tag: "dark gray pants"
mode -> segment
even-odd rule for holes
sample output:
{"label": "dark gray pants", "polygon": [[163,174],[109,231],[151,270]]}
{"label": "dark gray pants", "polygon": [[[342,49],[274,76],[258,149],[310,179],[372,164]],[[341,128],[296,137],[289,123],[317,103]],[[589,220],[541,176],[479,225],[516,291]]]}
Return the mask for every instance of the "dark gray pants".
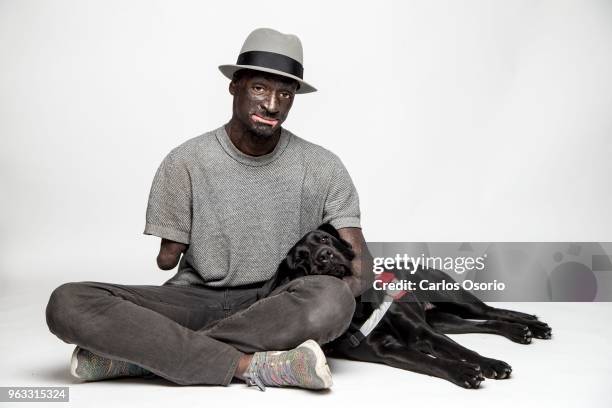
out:
{"label": "dark gray pants", "polygon": [[355,308],[355,300],[348,286],[340,280],[329,276],[307,276],[290,282],[269,292],[266,286],[251,285],[243,287],[217,289],[208,287],[182,286],[167,284],[160,286],[138,285],[125,285],[96,282],[75,282],[63,284],[53,291],[46,309],[46,319],[50,331],[66,343],[76,344],[101,356],[136,364],[159,376],[179,384],[208,384],[225,385],[230,384],[241,354],[259,351],[291,349],[310,338],[324,344],[338,337],[348,328]]}

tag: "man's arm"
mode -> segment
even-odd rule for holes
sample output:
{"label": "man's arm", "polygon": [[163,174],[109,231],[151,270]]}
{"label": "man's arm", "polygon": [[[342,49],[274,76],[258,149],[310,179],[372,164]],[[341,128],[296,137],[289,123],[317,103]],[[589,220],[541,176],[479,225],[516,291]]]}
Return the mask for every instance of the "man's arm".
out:
{"label": "man's arm", "polygon": [[342,228],[338,230],[340,237],[351,244],[356,255],[352,263],[352,268],[353,276],[342,278],[349,286],[355,297],[359,296],[372,286],[374,279],[374,274],[372,268],[372,257],[367,247],[361,228],[354,228]]}
{"label": "man's arm", "polygon": [[146,221],[144,231],[144,235],[151,235],[162,238],[159,253],[156,262],[159,268],[163,270],[169,270],[175,267],[179,262],[181,253],[185,252],[190,241],[192,218],[192,192],[191,179],[188,160],[185,159],[191,154],[178,146],[167,154],[158,168],[155,175],[151,187],[146,212]]}
{"label": "man's arm", "polygon": [[160,269],[165,270],[169,270],[174,268],[178,264],[181,254],[187,250],[188,246],[189,245],[181,243],[162,238],[160,249],[159,253],[157,257],[157,264]]}

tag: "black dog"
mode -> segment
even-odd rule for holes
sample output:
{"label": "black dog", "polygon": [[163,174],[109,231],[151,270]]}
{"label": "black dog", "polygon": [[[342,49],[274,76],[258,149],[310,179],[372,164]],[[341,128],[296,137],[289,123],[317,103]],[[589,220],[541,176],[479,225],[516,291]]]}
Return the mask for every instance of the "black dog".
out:
{"label": "black dog", "polygon": [[[485,378],[503,379],[509,377],[512,370],[509,364],[502,361],[485,357],[458,344],[444,334],[471,333],[488,333],[502,335],[517,343],[528,344],[533,337],[543,339],[551,339],[551,328],[535,316],[513,311],[490,307],[465,290],[453,291],[436,291],[433,297],[417,291],[408,293],[412,298],[407,301],[388,302],[383,317],[362,340],[356,335],[376,309],[380,312],[384,299],[384,292],[371,289],[374,301],[363,302],[358,299],[350,330],[338,339],[324,346],[325,353],[331,356],[383,364],[446,379],[464,388],[477,388]],[[280,264],[273,282],[274,287],[301,276],[326,274],[340,278],[351,275],[351,262],[355,256],[350,244],[341,238],[336,229],[329,224],[323,224],[318,229],[308,233],[290,249],[286,257]],[[450,276],[440,270],[419,268],[412,279],[426,279],[432,282],[454,282]]]}

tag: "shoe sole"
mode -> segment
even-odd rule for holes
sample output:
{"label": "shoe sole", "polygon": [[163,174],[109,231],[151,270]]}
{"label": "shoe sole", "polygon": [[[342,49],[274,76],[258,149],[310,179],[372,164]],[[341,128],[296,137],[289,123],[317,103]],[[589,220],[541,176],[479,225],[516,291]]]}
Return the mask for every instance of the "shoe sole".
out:
{"label": "shoe sole", "polygon": [[70,373],[73,377],[77,378],[81,378],[77,375],[76,371],[78,364],[78,359],[77,355],[80,350],[80,347],[76,346],[74,350],[71,357],[70,369]]}
{"label": "shoe sole", "polygon": [[303,343],[296,348],[300,348],[303,347],[308,349],[314,353],[316,361],[315,367],[315,371],[318,377],[323,384],[321,387],[317,387],[317,389],[325,389],[330,388],[333,384],[331,372],[327,363],[326,358],[322,350],[316,341],[312,340],[308,340]]}

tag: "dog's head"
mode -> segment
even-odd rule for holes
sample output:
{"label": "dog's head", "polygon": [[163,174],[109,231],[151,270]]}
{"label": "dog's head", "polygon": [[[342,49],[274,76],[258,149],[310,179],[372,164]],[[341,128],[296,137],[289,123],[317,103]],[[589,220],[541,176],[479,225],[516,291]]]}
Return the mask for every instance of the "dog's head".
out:
{"label": "dog's head", "polygon": [[355,254],[349,242],[342,239],[336,229],[331,224],[327,223],[321,225],[315,230],[309,232],[296,243],[288,252],[286,257],[281,263],[279,271],[282,275],[290,280],[303,276],[312,275],[330,275],[339,278],[351,275],[351,262],[354,258]]}

